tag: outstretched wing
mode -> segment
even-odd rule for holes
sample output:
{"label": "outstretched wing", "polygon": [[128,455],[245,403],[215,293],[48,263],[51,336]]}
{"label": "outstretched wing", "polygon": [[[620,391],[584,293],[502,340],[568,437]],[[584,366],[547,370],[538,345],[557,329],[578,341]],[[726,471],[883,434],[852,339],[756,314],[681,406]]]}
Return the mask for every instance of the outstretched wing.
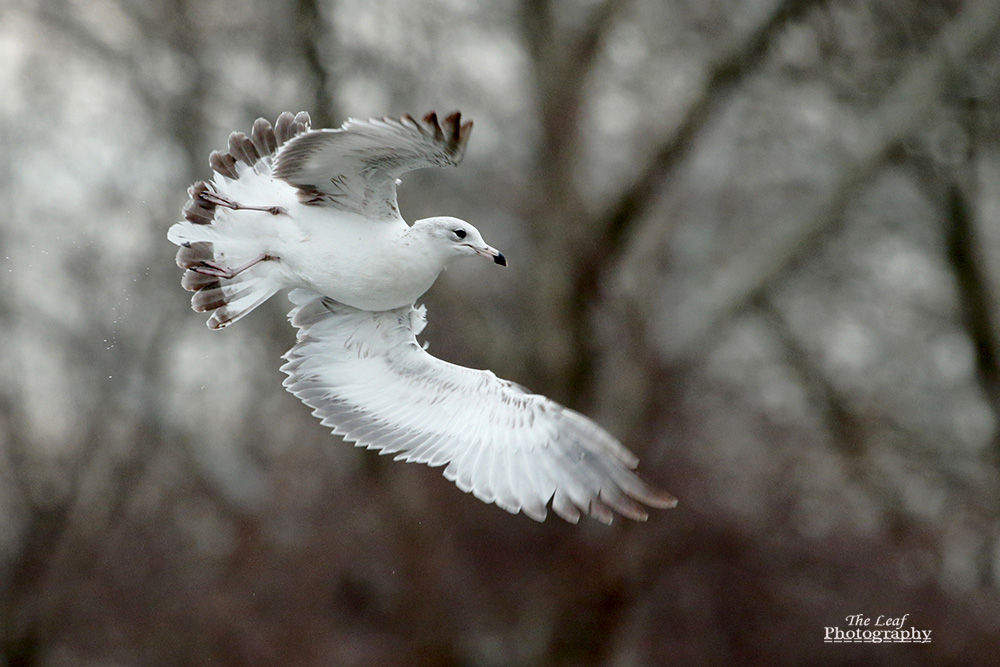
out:
{"label": "outstretched wing", "polygon": [[298,328],[297,343],[285,356],[286,388],[308,405],[324,424],[347,440],[402,460],[446,467],[443,474],[461,489],[512,513],[523,512],[538,522],[546,518],[548,502],[560,517],[575,523],[583,513],[609,524],[615,511],[631,519],[646,520],[647,513],[640,503],[655,507],[673,507],[677,501],[667,493],[653,489],[632,472],[639,460],[616,440],[588,418],[490,373],[451,364],[429,355],[414,338],[424,327],[424,310],[409,307],[383,312],[360,311],[298,289],[292,299],[299,304],[290,314],[291,323]]}
{"label": "outstretched wing", "polygon": [[408,115],[395,119],[348,120],[340,129],[311,131],[295,136],[277,155],[274,175],[298,188],[301,200],[307,204],[332,206],[377,219],[393,219],[399,216],[396,198],[396,179],[405,172],[426,167],[457,165],[462,158],[472,129],[472,122],[461,123],[461,113],[455,112],[440,122],[433,111],[419,121]]}

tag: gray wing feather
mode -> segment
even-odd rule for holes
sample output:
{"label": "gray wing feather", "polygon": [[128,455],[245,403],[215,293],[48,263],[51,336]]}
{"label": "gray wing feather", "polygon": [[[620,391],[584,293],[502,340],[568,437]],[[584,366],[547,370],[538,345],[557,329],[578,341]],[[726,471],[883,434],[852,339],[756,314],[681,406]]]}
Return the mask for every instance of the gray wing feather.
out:
{"label": "gray wing feather", "polygon": [[419,121],[408,115],[398,119],[349,120],[340,129],[308,131],[293,138],[277,153],[274,175],[299,189],[301,201],[306,204],[331,206],[376,219],[393,219],[399,216],[396,200],[396,179],[405,172],[426,167],[457,165],[463,157],[472,129],[472,121],[462,122],[460,113],[456,112],[439,122],[437,115],[432,112]]}

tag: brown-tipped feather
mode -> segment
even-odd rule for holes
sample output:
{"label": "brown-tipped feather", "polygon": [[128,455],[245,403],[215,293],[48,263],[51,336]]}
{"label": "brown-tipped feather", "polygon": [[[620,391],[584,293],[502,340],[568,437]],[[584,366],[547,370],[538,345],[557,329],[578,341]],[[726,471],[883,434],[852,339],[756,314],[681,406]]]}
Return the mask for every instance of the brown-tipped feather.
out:
{"label": "brown-tipped feather", "polygon": [[230,313],[229,309],[224,306],[214,311],[207,323],[210,329],[216,330],[224,328],[234,321],[234,315]]}
{"label": "brown-tipped feather", "polygon": [[[185,270],[180,283],[184,289],[194,293],[192,297],[192,308],[199,312],[212,311],[208,324],[213,329],[223,328],[246,314],[277,291],[273,283],[265,281],[258,285],[250,284],[237,293],[230,289],[234,282],[198,272],[216,260],[214,243],[205,241],[183,243],[176,254],[177,264]],[[280,115],[274,127],[264,118],[256,119],[249,136],[242,132],[233,132],[228,139],[228,152],[214,150],[209,157],[209,164],[214,172],[224,178],[238,180],[242,169],[236,163],[241,162],[259,172],[257,165],[264,158],[275,154],[281,145],[299,133],[310,130],[309,114],[303,111],[296,115],[287,112]],[[195,225],[212,225],[219,202],[229,202],[228,198],[218,192],[212,181],[200,181],[190,187],[188,193],[190,198],[183,208],[184,218]],[[243,300],[240,311],[234,311],[230,305],[230,299],[245,297],[260,297],[255,303]],[[216,198],[206,198],[209,193],[215,194]]]}
{"label": "brown-tipped feather", "polygon": [[308,112],[304,111],[300,111],[295,117],[295,121],[297,128],[295,135],[307,131],[311,128],[311,118]]}
{"label": "brown-tipped feather", "polygon": [[276,142],[279,147],[298,134],[308,131],[311,126],[311,119],[308,112],[302,111],[293,116],[290,112],[284,112],[280,114],[274,127],[274,131]]}
{"label": "brown-tipped feather", "polygon": [[234,180],[239,178],[235,167],[236,159],[230,154],[215,150],[211,153],[209,159],[210,166],[215,172]]}
{"label": "brown-tipped feather", "polygon": [[468,121],[460,126],[458,144],[462,152],[464,153],[465,147],[468,143],[473,127],[473,121]]}
{"label": "brown-tipped feather", "polygon": [[450,136],[450,143],[459,146],[464,144],[463,137],[463,130],[467,140],[468,134],[471,130],[472,122],[468,121],[465,125],[461,125],[461,113],[456,111],[446,117],[444,121],[444,129]]}
{"label": "brown-tipped feather", "polygon": [[204,225],[211,224],[214,218],[214,210],[204,207],[204,202],[192,199],[187,202],[183,209],[183,216],[189,221],[196,224]]}
{"label": "brown-tipped feather", "polygon": [[652,507],[667,509],[676,507],[678,503],[678,499],[670,493],[658,489],[652,488],[647,486],[645,494],[637,499],[646,504]]}
{"label": "brown-tipped feather", "polygon": [[[203,193],[208,192],[215,192],[215,189],[211,183],[202,180],[196,182],[189,187],[188,193],[191,198],[196,200],[200,200]],[[207,201],[203,201],[204,204],[213,208],[215,205]]]}
{"label": "brown-tipped feather", "polygon": [[461,117],[460,112],[454,112],[445,118],[442,124],[444,131],[448,134],[450,143],[456,144],[459,140],[459,129]]}
{"label": "brown-tipped feather", "polygon": [[213,243],[201,241],[199,242],[187,243],[181,246],[178,251],[176,257],[177,264],[182,268],[189,269],[197,266],[201,266],[202,262],[214,260]]}
{"label": "brown-tipped feather", "polygon": [[435,141],[444,141],[445,137],[438,120],[436,112],[431,111],[424,118],[424,124],[430,126],[430,129],[434,137]]}
{"label": "brown-tipped feather", "polygon": [[242,132],[234,132],[230,135],[228,144],[230,154],[238,160],[243,162],[249,166],[253,166],[259,160],[259,156],[251,140]]}
{"label": "brown-tipped feather", "polygon": [[222,286],[220,280],[213,276],[208,276],[188,269],[183,273],[181,284],[184,289],[188,291],[197,291],[203,289],[211,289]]}
{"label": "brown-tipped feather", "polygon": [[214,218],[215,208],[215,204],[202,198],[201,194],[208,191],[214,191],[211,185],[204,181],[199,181],[191,186],[188,190],[190,199],[185,205],[183,211],[184,217],[188,220],[196,224],[211,224]]}
{"label": "brown-tipped feather", "polygon": [[289,112],[283,112],[278,116],[274,129],[277,143],[279,147],[289,140],[293,137],[292,126],[294,123],[294,116]]}
{"label": "brown-tipped feather", "polygon": [[197,312],[204,312],[218,309],[225,305],[227,301],[226,297],[221,287],[213,288],[201,289],[194,294],[191,301],[193,310]]}
{"label": "brown-tipped feather", "polygon": [[260,156],[271,155],[277,150],[277,143],[275,133],[269,121],[263,118],[258,118],[254,124],[251,133],[251,139]]}
{"label": "brown-tipped feather", "polygon": [[461,124],[461,114],[458,110],[447,116],[443,121],[439,121],[437,114],[432,111],[424,117],[423,128],[432,132],[436,140],[444,143],[448,154],[457,162],[463,155],[470,137],[473,125],[472,121]]}

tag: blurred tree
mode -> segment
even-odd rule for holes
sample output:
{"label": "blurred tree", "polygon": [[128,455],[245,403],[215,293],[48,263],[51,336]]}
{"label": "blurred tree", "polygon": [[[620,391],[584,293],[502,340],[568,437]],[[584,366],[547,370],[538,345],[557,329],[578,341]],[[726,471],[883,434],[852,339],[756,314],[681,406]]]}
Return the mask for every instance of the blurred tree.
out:
{"label": "blurred tree", "polygon": [[[1000,626],[997,315],[1000,191],[998,1],[793,0],[744,3],[587,0],[454,1],[318,0],[272,3],[41,0],[0,6],[0,191],[9,220],[0,231],[0,323],[6,342],[0,358],[0,665],[302,664],[553,665],[610,664],[991,663]],[[681,496],[682,507],[643,526],[537,525],[462,496],[434,470],[388,464],[332,440],[280,386],[277,357],[293,340],[280,300],[222,334],[207,331],[187,306],[164,234],[183,204],[185,186],[207,175],[207,154],[258,116],[308,108],[317,126],[335,126],[347,117],[454,108],[477,121],[472,147],[460,170],[408,177],[401,203],[410,218],[451,209],[477,223],[514,260],[507,275],[458,266],[428,294],[434,353],[462,363],[485,366],[596,415],[643,458],[643,475]],[[894,614],[935,633],[933,644],[904,646],[822,645],[822,631],[849,613]]]}

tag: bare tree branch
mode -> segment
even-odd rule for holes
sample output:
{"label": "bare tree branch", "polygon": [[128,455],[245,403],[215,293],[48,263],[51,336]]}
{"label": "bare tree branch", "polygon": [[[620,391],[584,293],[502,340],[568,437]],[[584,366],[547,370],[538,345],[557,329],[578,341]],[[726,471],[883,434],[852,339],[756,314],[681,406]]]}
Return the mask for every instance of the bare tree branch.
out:
{"label": "bare tree branch", "polygon": [[[616,17],[629,3],[606,0],[591,13],[581,33],[559,40],[551,0],[522,0],[520,14],[522,39],[530,54],[540,115],[542,146],[538,153],[538,197],[532,202],[538,212],[529,217],[536,221],[534,237],[541,253],[552,256],[575,257],[588,232],[584,219],[584,203],[574,179],[574,167],[580,142],[580,117],[585,91],[604,38]],[[537,321],[531,329],[546,334],[531,341],[529,360],[536,377],[547,379],[546,390],[565,401],[574,402],[580,389],[591,385],[585,379],[591,371],[590,337],[583,310],[585,304],[576,288],[578,266],[572,262],[535,264],[533,280],[546,288],[534,292],[531,312]]]}
{"label": "bare tree branch", "polygon": [[[930,159],[911,160],[927,190],[938,197],[947,225],[946,242],[947,256],[958,290],[961,323],[974,348],[976,378],[996,419],[1000,420],[1000,331],[993,311],[997,301],[983,249],[983,243],[977,229],[976,200],[976,143],[973,139],[965,163],[952,170],[935,169]],[[976,115],[974,103],[965,115],[968,134],[973,137],[977,131],[973,125]],[[993,451],[996,460],[1000,463],[1000,434],[994,436]]]}
{"label": "bare tree branch", "polygon": [[575,47],[571,48],[569,54],[569,67],[579,66],[583,72],[589,71],[595,58],[600,52],[599,48],[605,36],[617,17],[630,6],[632,0],[605,0],[593,12],[583,33],[578,39]]}
{"label": "bare tree branch", "polygon": [[989,0],[970,0],[959,15],[943,30],[928,48],[900,77],[882,102],[862,124],[853,159],[847,161],[834,184],[813,208],[799,228],[780,239],[766,238],[758,249],[749,249],[728,267],[722,269],[679,320],[681,324],[670,339],[660,341],[660,353],[668,359],[697,354],[712,338],[712,333],[720,330],[725,322],[779,282],[795,267],[813,252],[823,237],[841,221],[843,212],[858,188],[870,179],[896,147],[917,129],[945,91],[952,69],[991,41],[1000,25],[1000,4]]}
{"label": "bare tree branch", "polygon": [[340,114],[337,103],[333,78],[323,56],[325,39],[329,39],[333,32],[328,25],[321,8],[316,0],[297,0],[293,27],[309,79],[310,88],[314,91],[314,100],[311,106],[311,116],[315,127],[334,127],[339,125]]}
{"label": "bare tree branch", "polygon": [[[98,60],[124,72],[128,80],[134,83],[134,90],[148,109],[156,109],[161,103],[161,99],[149,80],[142,75],[142,61],[135,58],[133,54],[116,49],[108,44],[79,22],[71,10],[63,8],[57,11],[48,3],[44,3],[33,9],[32,14],[57,33],[63,35],[78,47],[95,56]],[[156,41],[156,37],[151,35],[143,35],[151,41]]]}
{"label": "bare tree branch", "polygon": [[785,354],[785,360],[801,381],[813,402],[817,404],[836,448],[855,479],[879,497],[886,507],[903,506],[897,480],[871,463],[868,457],[870,445],[880,439],[872,436],[874,430],[891,431],[897,440],[906,444],[894,449],[898,454],[934,472],[947,482],[949,488],[965,494],[970,505],[986,516],[995,509],[986,499],[992,494],[983,493],[993,475],[970,476],[961,470],[981,470],[979,455],[959,453],[942,449],[938,441],[926,432],[919,432],[888,413],[868,414],[865,420],[852,410],[848,396],[829,380],[810,353],[795,336],[782,313],[770,297],[764,296],[755,305],[777,336]]}
{"label": "bare tree branch", "polygon": [[848,459],[855,459],[865,453],[867,438],[849,407],[846,398],[830,382],[823,372],[813,361],[809,352],[798,340],[779,308],[769,298],[763,297],[757,302],[757,310],[765,319],[777,337],[784,354],[784,360],[797,376],[811,402],[815,404],[822,416],[836,448]]}
{"label": "bare tree branch", "polygon": [[[973,206],[968,194],[960,184],[952,183],[947,187],[946,200],[950,222],[948,237],[948,256],[959,288],[962,323],[972,343],[975,354],[975,373],[995,417],[1000,417],[1000,352],[996,328],[992,318],[993,305],[997,303],[987,275],[974,226]],[[994,454],[1000,457],[1000,438],[994,437]]]}
{"label": "bare tree branch", "polygon": [[716,61],[708,73],[702,94],[689,108],[682,122],[655,152],[653,157],[632,184],[608,207],[593,227],[600,232],[593,245],[602,254],[615,255],[634,225],[655,201],[655,192],[663,180],[688,153],[696,138],[712,118],[714,112],[727,97],[729,93],[760,66],[774,40],[789,24],[802,18],[810,9],[820,4],[823,0],[782,0],[766,20],[738,44],[726,50]]}
{"label": "bare tree branch", "polygon": [[551,176],[550,193],[563,199],[577,200],[572,183],[574,152],[579,144],[579,116],[586,85],[604,38],[616,18],[631,3],[618,0],[605,0],[592,13],[582,34],[569,43],[560,43],[556,35],[551,0],[522,0],[521,34],[530,54],[535,73],[545,148],[540,154],[545,166],[541,173]]}

